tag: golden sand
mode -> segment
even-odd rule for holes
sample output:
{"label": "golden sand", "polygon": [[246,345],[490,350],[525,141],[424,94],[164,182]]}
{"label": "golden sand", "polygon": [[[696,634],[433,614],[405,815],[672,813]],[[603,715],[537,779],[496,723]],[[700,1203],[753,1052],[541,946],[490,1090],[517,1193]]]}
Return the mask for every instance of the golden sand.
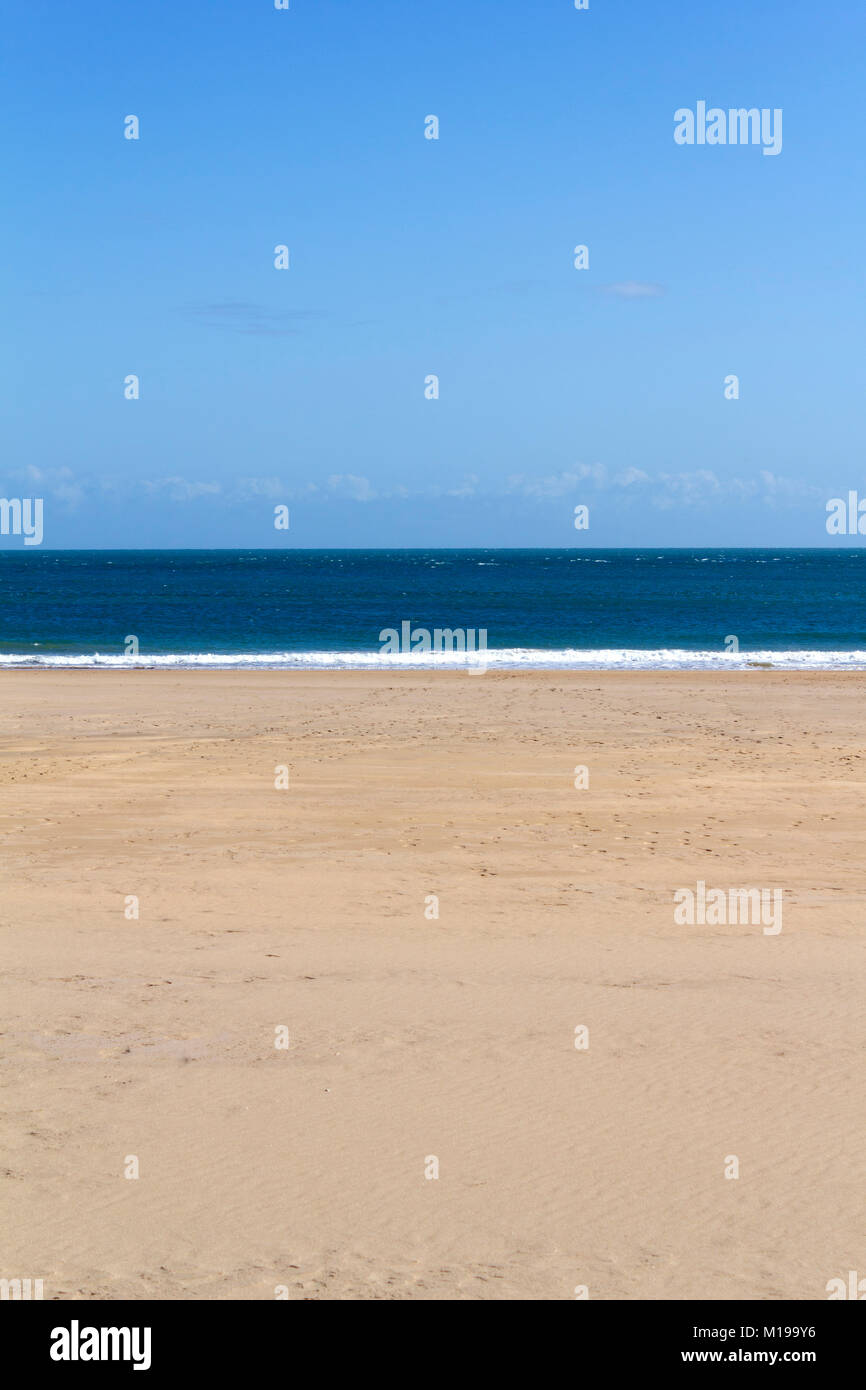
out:
{"label": "golden sand", "polygon": [[[592,1298],[824,1298],[827,1281],[863,1264],[864,1241],[866,1042],[863,850],[866,675],[816,673],[376,673],[7,671],[0,682],[3,843],[3,1275],[44,1279],[45,1297],[290,1298],[571,1298],[583,1286]],[[784,929],[770,936],[754,923],[675,923],[674,892],[698,884],[782,888]]]}

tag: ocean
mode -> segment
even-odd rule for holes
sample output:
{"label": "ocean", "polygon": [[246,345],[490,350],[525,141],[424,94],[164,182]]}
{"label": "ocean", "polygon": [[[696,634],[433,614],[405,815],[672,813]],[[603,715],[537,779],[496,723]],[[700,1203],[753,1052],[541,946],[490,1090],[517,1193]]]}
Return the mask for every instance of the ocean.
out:
{"label": "ocean", "polygon": [[[479,664],[492,668],[733,668],[762,662],[785,668],[866,668],[866,548],[831,549],[451,550],[368,550],[0,551],[0,665],[62,667],[437,668]],[[424,650],[423,632],[471,632],[476,651]],[[388,630],[410,634],[410,650],[389,650]]]}

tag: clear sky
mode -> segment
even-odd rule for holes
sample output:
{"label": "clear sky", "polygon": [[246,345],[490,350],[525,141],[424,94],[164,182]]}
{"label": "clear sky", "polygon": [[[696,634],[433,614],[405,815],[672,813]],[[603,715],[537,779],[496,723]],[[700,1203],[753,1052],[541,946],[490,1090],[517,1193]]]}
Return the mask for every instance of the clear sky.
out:
{"label": "clear sky", "polygon": [[[297,0],[284,12],[268,0],[18,0],[4,12],[3,59],[3,496],[44,497],[44,546],[857,545],[825,534],[825,501],[866,485],[866,358],[863,95],[866,85],[866,7],[851,0],[592,0],[583,12],[570,0]],[[707,107],[782,109],[782,152],[767,156],[760,145],[677,145],[674,112]],[[274,531],[274,505],[290,506],[290,531]],[[589,531],[574,531],[575,505],[590,507]],[[274,268],[275,246],[289,246],[290,269]],[[124,380],[139,376],[140,399],[124,399]],[[577,244],[589,247],[589,269],[574,269]],[[140,139],[124,138],[126,116],[138,116]],[[725,399],[725,377],[739,377],[739,400]],[[439,117],[439,140],[424,138],[427,116]],[[439,399],[425,399],[425,378],[439,377]]]}

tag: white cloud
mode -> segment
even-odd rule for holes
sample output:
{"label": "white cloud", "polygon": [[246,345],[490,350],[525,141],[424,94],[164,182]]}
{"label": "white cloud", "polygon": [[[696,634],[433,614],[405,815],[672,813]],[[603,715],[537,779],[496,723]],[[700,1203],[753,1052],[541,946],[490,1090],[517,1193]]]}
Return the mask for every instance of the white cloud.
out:
{"label": "white cloud", "polygon": [[587,479],[592,479],[598,487],[604,487],[607,482],[607,470],[603,464],[578,465],[574,468],[560,473],[535,478],[520,474],[508,478],[505,491],[528,497],[545,498],[561,497],[568,494]]}
{"label": "white cloud", "polygon": [[336,496],[362,502],[373,500],[378,496],[367,478],[349,474],[336,474],[329,477],[327,483],[328,491]]}
{"label": "white cloud", "polygon": [[330,501],[361,503],[439,498],[462,499],[504,497],[542,503],[564,498],[585,500],[595,492],[619,492],[627,502],[663,510],[697,507],[726,499],[750,502],[770,508],[811,504],[824,496],[826,489],[764,469],[751,477],[720,478],[712,469],[653,472],[631,465],[612,474],[603,463],[577,464],[559,472],[546,474],[512,474],[499,483],[483,483],[477,474],[467,474],[457,484],[435,483],[422,487],[393,484],[379,489],[367,477],[348,473],[332,474],[323,482],[289,482],[279,476],[241,477],[231,481],[196,480],[177,475],[145,480],[120,476],[76,477],[70,468],[44,469],[30,465],[5,473],[0,489],[10,495],[40,495],[72,511],[100,495],[121,504],[129,498],[142,497],[188,503],[204,498],[219,498],[225,505],[254,504],[261,499],[326,505]]}
{"label": "white cloud", "polygon": [[469,497],[477,494],[479,480],[477,475],[471,474],[466,476],[461,484],[454,488],[448,489],[445,495],[455,497]]}
{"label": "white cloud", "polygon": [[602,291],[623,299],[638,299],[659,297],[665,294],[664,287],[658,284],[645,282],[630,281],[607,284],[601,286]]}
{"label": "white cloud", "polygon": [[668,508],[678,503],[687,506],[708,500],[711,497],[718,497],[722,490],[719,480],[711,470],[696,470],[691,472],[682,472],[675,474],[662,473],[658,475],[659,488],[653,496],[653,504],[661,508]]}
{"label": "white cloud", "polygon": [[15,489],[30,494],[49,498],[62,504],[70,510],[75,510],[86,497],[86,484],[76,479],[71,469],[65,466],[54,469],[43,469],[33,465],[27,465],[22,469],[9,471],[5,476],[15,481]]}
{"label": "white cloud", "polygon": [[649,474],[642,470],[632,467],[630,467],[614,477],[614,484],[618,486],[627,487],[637,484],[651,481]]}
{"label": "white cloud", "polygon": [[763,488],[765,501],[772,503],[778,500],[789,501],[800,499],[826,498],[826,490],[799,480],[784,477],[762,469],[759,475]]}
{"label": "white cloud", "polygon": [[186,479],[180,476],[172,476],[164,478],[144,481],[140,485],[150,494],[167,491],[171,500],[184,501],[193,499],[200,496],[217,494],[222,492],[221,484],[217,482],[199,482]]}

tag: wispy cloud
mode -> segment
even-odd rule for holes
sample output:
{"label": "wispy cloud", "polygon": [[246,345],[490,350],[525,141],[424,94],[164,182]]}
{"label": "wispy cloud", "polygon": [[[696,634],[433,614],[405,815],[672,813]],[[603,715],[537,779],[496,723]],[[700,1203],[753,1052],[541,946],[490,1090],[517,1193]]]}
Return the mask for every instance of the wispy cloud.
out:
{"label": "wispy cloud", "polygon": [[294,335],[298,333],[302,324],[325,317],[323,313],[313,310],[299,310],[277,311],[252,303],[232,301],[187,305],[178,310],[184,316],[207,327],[249,336],[277,337]]}
{"label": "wispy cloud", "polygon": [[778,501],[787,502],[802,500],[826,499],[827,495],[826,489],[806,483],[801,480],[787,478],[762,469],[759,475],[761,491],[765,502],[773,504]]}
{"label": "wispy cloud", "polygon": [[0,474],[0,495],[38,495],[48,498],[70,512],[103,499],[120,505],[136,498],[185,504],[211,499],[224,506],[254,503],[259,499],[320,505],[337,502],[366,503],[419,499],[449,498],[466,501],[500,497],[540,505],[566,497],[584,501],[600,493],[619,493],[623,502],[663,510],[698,508],[722,501],[748,501],[772,508],[811,506],[827,496],[827,489],[763,469],[751,477],[721,478],[711,469],[651,472],[633,465],[614,473],[602,463],[578,464],[559,472],[542,475],[512,474],[499,483],[483,483],[476,474],[468,474],[458,483],[432,483],[420,488],[397,483],[380,486],[365,476],[348,473],[334,473],[321,482],[291,480],[275,475],[218,480],[189,478],[176,474],[141,480],[121,475],[76,477],[69,467],[49,469],[27,466]]}
{"label": "wispy cloud", "polygon": [[505,493],[535,498],[553,498],[569,495],[578,486],[590,478],[597,486],[604,487],[607,481],[607,470],[603,464],[577,465],[573,469],[542,477],[529,477],[525,475],[512,475],[506,480]]}
{"label": "wispy cloud", "polygon": [[605,293],[623,299],[630,300],[662,297],[665,293],[664,287],[655,283],[632,281],[626,281],[600,285],[600,290]]}
{"label": "wispy cloud", "polygon": [[361,502],[374,500],[378,495],[367,478],[349,474],[339,474],[329,476],[327,483],[328,492],[335,496]]}
{"label": "wispy cloud", "polygon": [[[0,491],[7,495],[14,492],[51,498],[70,510],[74,510],[85,499],[88,489],[87,481],[76,478],[71,469],[65,466],[45,469],[30,464],[22,468],[5,471],[0,482]],[[6,478],[12,483],[12,487],[6,487]]]}
{"label": "wispy cloud", "polygon": [[466,476],[460,484],[446,490],[446,495],[453,497],[470,497],[476,495],[478,491],[479,480],[477,475],[471,474]]}
{"label": "wispy cloud", "polygon": [[158,495],[166,492],[170,499],[176,501],[187,501],[202,496],[220,494],[223,486],[218,482],[189,480],[179,476],[171,476],[154,480],[143,481],[140,485],[148,495]]}

